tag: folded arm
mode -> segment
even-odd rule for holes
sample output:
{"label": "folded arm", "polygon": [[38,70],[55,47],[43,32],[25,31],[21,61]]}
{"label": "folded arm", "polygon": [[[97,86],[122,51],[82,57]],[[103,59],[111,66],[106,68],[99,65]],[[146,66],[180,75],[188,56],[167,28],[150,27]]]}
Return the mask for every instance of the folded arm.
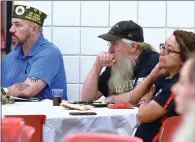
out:
{"label": "folded arm", "polygon": [[142,123],[148,123],[152,122],[157,119],[163,116],[167,113],[167,110],[160,105],[154,100],[150,101],[149,103],[145,103],[140,106],[138,112],[137,116],[138,116],[139,121]]}
{"label": "folded arm", "polygon": [[81,100],[84,101],[93,101],[97,99],[99,98],[97,97],[101,97],[101,93],[98,90],[98,86],[99,76],[101,71],[101,67],[99,66],[95,63],[92,68],[92,69],[85,80],[83,86],[81,94]]}
{"label": "folded arm", "polygon": [[28,73],[27,77],[24,81],[24,82],[13,84],[13,85],[8,87],[8,95],[12,96],[16,96],[29,97],[35,96],[48,85],[49,87],[53,79],[57,73],[58,69],[60,68],[60,64],[57,64],[57,63],[62,61],[61,56],[56,50],[52,48],[48,48],[48,50],[42,50],[34,61],[30,63],[31,67]]}
{"label": "folded arm", "polygon": [[[159,66],[159,65],[158,63],[155,67],[147,77],[140,83],[131,91],[127,93],[120,95],[116,96],[111,96],[107,98],[107,101],[110,102],[110,100],[114,100],[114,104],[115,103],[129,102],[129,103],[133,105],[137,105],[137,104],[140,100],[149,90],[155,82],[159,76],[164,75],[166,73],[163,68],[162,70]],[[114,97],[114,99],[112,98]]]}
{"label": "folded arm", "polygon": [[47,84],[43,81],[38,78],[32,77],[27,78],[23,83],[17,83],[9,87],[8,88],[8,95],[12,96],[23,97],[32,97],[37,95]]}
{"label": "folded arm", "polygon": [[[151,76],[153,75],[148,75],[144,80],[131,91],[127,93],[121,95],[115,96],[111,96],[107,98],[107,101],[113,103],[123,103],[128,102],[133,105],[136,105],[145,94],[147,93],[154,83],[156,79],[156,77]],[[114,100],[114,102],[111,102],[111,100]]]}
{"label": "folded arm", "polygon": [[138,118],[141,123],[149,123],[154,121],[167,114],[167,115],[172,116],[176,114],[175,111],[174,96],[170,93],[171,83],[168,88],[162,88],[162,91],[150,101],[147,103],[142,104],[139,108],[138,113]]}

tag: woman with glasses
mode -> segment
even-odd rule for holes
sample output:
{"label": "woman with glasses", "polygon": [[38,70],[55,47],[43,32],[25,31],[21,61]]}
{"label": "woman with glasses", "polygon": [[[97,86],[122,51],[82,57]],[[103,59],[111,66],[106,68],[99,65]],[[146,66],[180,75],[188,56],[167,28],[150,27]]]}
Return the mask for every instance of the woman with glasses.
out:
{"label": "woman with glasses", "polygon": [[176,95],[175,99],[176,105],[176,111],[180,114],[182,115],[182,120],[181,124],[177,130],[174,137],[172,141],[175,142],[195,142],[195,135],[194,137],[195,131],[195,52],[193,52],[193,53],[189,59],[188,60],[183,66],[180,72],[180,76],[178,81],[172,88],[172,92]]}
{"label": "woman with glasses", "polygon": [[175,111],[174,95],[171,93],[171,89],[172,85],[178,81],[179,76],[179,72],[183,64],[186,60],[189,53],[195,50],[195,33],[180,30],[176,30],[166,41],[164,44],[160,44],[160,53],[159,62],[149,75],[133,90],[129,94],[129,103],[134,105],[138,104],[139,108],[137,116],[141,124],[138,127],[135,136],[140,137],[146,142],[153,142],[158,141],[160,128],[164,120],[169,117],[177,115]]}

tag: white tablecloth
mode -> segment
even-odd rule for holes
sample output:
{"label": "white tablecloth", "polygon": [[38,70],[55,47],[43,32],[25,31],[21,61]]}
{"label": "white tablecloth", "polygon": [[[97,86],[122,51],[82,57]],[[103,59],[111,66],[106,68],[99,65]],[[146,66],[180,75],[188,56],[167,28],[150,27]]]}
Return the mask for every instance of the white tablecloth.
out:
{"label": "white tablecloth", "polygon": [[16,115],[21,114],[25,115],[30,114],[42,114],[46,115],[46,122],[43,128],[43,141],[46,142],[64,142],[65,137],[70,134],[74,133],[83,132],[89,132],[95,129],[100,128],[104,128],[112,130],[117,131],[117,133],[126,135],[130,135],[133,129],[133,128],[137,123],[136,115],[138,110],[138,109],[119,109],[97,108],[93,108],[93,110],[89,110],[97,113],[97,115],[81,116],[73,116],[69,115],[69,112],[74,111],[76,110],[67,110],[60,106],[53,106],[51,101],[46,100],[48,101],[36,102],[20,102],[13,104],[3,105],[2,108],[2,116],[7,115]]}

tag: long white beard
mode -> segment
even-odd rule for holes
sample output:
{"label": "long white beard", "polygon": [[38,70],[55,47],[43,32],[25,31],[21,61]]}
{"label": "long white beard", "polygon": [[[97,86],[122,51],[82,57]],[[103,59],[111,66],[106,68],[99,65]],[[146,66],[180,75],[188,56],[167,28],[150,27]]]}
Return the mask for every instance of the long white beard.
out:
{"label": "long white beard", "polygon": [[128,92],[131,90],[132,90],[132,83],[133,83],[132,79],[134,70],[137,62],[136,61],[136,60],[129,57],[119,57],[121,58],[117,58],[117,63],[112,66],[111,72],[111,76],[108,82],[109,94],[115,95],[116,94]]}

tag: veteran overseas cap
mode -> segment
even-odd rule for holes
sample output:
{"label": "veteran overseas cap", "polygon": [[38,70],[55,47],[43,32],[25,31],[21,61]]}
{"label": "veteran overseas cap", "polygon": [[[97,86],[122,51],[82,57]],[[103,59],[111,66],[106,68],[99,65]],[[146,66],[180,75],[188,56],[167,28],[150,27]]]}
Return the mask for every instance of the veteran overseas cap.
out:
{"label": "veteran overseas cap", "polygon": [[29,5],[19,4],[15,4],[17,5],[14,5],[13,13],[12,17],[14,18],[18,18],[26,20],[28,20],[37,24],[41,26],[42,28],[45,18],[46,20],[47,15],[42,11],[37,8],[33,7]]}
{"label": "veteran overseas cap", "polygon": [[103,34],[98,36],[98,37],[103,39],[107,41],[119,40],[123,38],[131,40],[137,42],[144,42],[143,29],[141,26],[134,22],[135,21],[129,20],[131,21],[121,21],[115,24],[108,33]]}

